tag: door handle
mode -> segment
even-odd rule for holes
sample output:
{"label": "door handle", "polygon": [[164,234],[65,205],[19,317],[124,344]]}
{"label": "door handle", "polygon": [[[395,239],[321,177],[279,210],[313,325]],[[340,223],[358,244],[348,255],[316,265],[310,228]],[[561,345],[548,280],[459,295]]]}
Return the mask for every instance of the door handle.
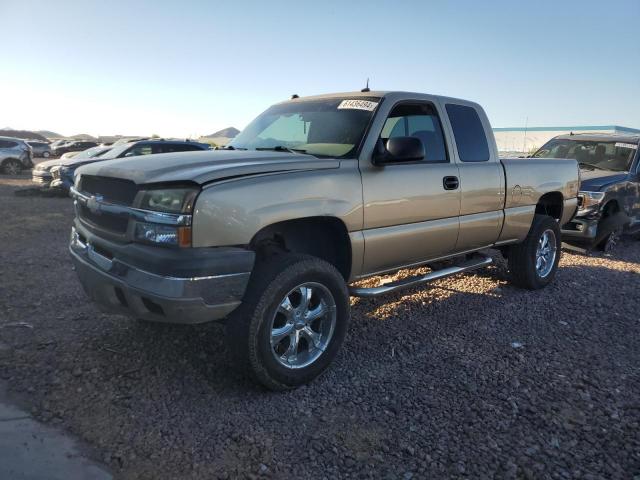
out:
{"label": "door handle", "polygon": [[443,178],[443,186],[445,190],[456,190],[459,186],[459,181],[458,177],[454,176],[447,176]]}

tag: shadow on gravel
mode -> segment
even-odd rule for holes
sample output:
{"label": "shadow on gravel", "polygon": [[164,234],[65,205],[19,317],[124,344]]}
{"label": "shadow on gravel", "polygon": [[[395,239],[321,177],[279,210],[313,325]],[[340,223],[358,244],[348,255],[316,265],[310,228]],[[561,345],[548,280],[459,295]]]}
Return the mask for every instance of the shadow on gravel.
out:
{"label": "shadow on gravel", "polygon": [[68,194],[62,190],[48,188],[36,187],[28,187],[15,190],[14,193],[15,196],[24,197],[46,197],[44,198],[56,197],[61,198],[68,197]]}
{"label": "shadow on gravel", "polygon": [[265,391],[243,377],[231,365],[230,354],[225,343],[225,330],[223,324],[214,322],[202,325],[177,325],[137,321],[124,317],[111,317],[118,319],[118,328],[114,329],[109,327],[110,322],[105,322],[104,327],[98,330],[93,340],[97,348],[96,356],[100,357],[102,365],[109,370],[111,375],[123,375],[131,379],[153,378],[153,382],[169,389],[179,388],[182,395],[202,395],[205,391],[209,394],[224,396],[232,392],[242,391],[256,393]]}

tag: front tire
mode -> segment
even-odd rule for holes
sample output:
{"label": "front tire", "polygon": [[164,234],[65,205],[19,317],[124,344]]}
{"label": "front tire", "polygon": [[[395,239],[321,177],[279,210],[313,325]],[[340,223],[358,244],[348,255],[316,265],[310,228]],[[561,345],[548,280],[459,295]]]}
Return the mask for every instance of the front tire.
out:
{"label": "front tire", "polygon": [[529,232],[525,240],[521,243],[510,247],[508,255],[508,264],[511,276],[511,282],[518,287],[533,290],[540,289],[552,282],[556,274],[561,254],[561,241],[560,228],[557,221],[549,216],[536,214]]}
{"label": "front tire", "polygon": [[624,225],[629,221],[623,213],[615,213],[601,219],[598,228],[597,238],[602,240],[597,241],[596,248],[601,251],[609,254],[613,252],[620,242],[624,231]]}
{"label": "front tire", "polygon": [[279,391],[294,388],[309,382],[322,373],[330,364],[337,354],[347,333],[350,317],[349,295],[344,279],[334,266],[318,258],[307,255],[291,254],[281,254],[256,264],[241,306],[231,316],[226,323],[228,342],[233,350],[237,365],[268,389]]}

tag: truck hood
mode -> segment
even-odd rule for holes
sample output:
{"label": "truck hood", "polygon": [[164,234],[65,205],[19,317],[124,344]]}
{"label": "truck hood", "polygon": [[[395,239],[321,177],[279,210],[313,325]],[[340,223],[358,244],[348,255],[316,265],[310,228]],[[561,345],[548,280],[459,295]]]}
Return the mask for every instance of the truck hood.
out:
{"label": "truck hood", "polygon": [[623,172],[606,170],[598,170],[580,169],[581,179],[581,183],[580,190],[585,191],[598,191],[612,184],[626,180],[628,175],[627,172]]}
{"label": "truck hood", "polygon": [[334,159],[319,159],[310,155],[282,152],[258,151],[216,150],[210,151],[157,154],[100,161],[84,166],[77,170],[78,174],[113,177],[130,180],[138,184],[173,182],[194,182],[200,185],[228,178],[268,173],[339,168],[340,162]]}

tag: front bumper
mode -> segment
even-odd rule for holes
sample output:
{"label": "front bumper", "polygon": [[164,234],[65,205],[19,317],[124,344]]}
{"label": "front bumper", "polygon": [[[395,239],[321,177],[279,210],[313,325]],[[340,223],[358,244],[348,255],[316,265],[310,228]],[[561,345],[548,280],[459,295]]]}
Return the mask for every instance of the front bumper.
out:
{"label": "front bumper", "polygon": [[33,170],[32,175],[32,181],[37,184],[43,186],[49,186],[53,178],[50,172],[45,171]]}
{"label": "front bumper", "polygon": [[[107,311],[124,314],[150,321],[185,324],[196,324],[224,318],[239,306],[248,282],[254,259],[253,252],[241,249],[223,248],[206,249],[206,261],[200,261],[204,249],[189,249],[179,253],[193,257],[180,261],[176,256],[176,251],[158,247],[114,247],[108,242],[103,242],[77,224],[72,229],[69,249],[77,274],[87,295]],[[132,265],[125,251],[128,248],[138,254],[146,248],[153,248],[149,258],[143,259],[148,269]],[[199,263],[218,266],[205,273],[200,266],[191,272],[180,270],[174,275],[168,273],[174,263],[178,265]],[[162,261],[163,250],[167,252],[167,261]],[[200,250],[197,257],[187,250]],[[154,265],[158,265],[159,271],[151,271]],[[118,254],[123,253],[124,260]]]}
{"label": "front bumper", "polygon": [[74,179],[73,177],[74,171],[66,172],[59,170],[53,169],[51,173],[52,177],[52,180],[49,186],[54,189],[60,189],[68,193],[74,184]]}
{"label": "front bumper", "polygon": [[59,179],[54,179],[49,183],[50,188],[62,190],[66,192],[69,192],[71,187],[73,184],[64,180],[63,178],[57,178]]}
{"label": "front bumper", "polygon": [[594,217],[575,217],[575,218],[563,226],[562,225],[561,233],[564,240],[582,243],[588,243],[593,241],[597,235],[599,219]]}

